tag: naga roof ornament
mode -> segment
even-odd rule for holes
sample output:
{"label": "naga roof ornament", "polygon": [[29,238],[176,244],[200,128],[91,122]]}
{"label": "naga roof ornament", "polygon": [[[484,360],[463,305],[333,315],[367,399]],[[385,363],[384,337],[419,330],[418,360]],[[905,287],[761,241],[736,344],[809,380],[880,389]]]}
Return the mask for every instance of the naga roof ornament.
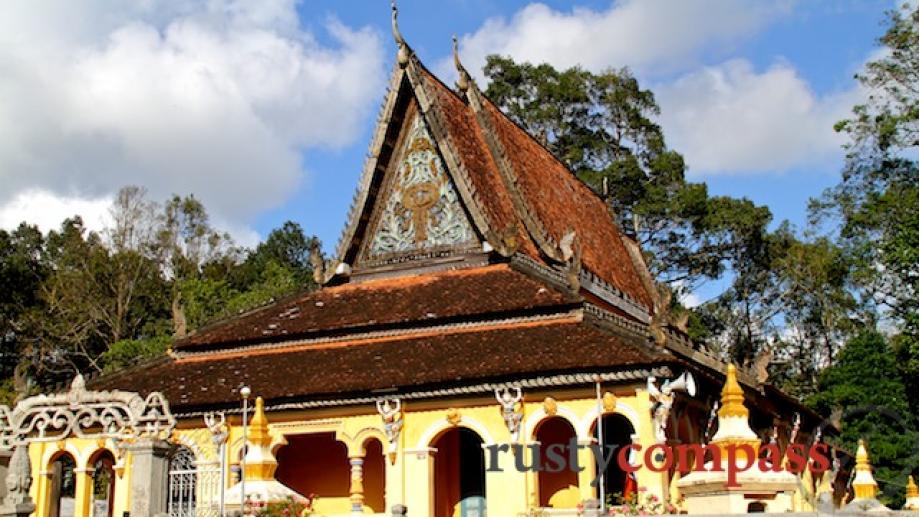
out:
{"label": "naga roof ornament", "polygon": [[394,39],[398,47],[397,61],[400,67],[404,67],[409,63],[410,50],[401,33],[398,26],[398,8],[395,0],[392,0],[391,4],[392,12],[392,30]]}
{"label": "naga roof ornament", "polygon": [[464,93],[468,91],[471,81],[471,79],[467,71],[462,64],[460,60],[457,36],[454,34],[452,38],[453,58],[455,67],[458,73],[458,78],[456,84],[458,90]]}

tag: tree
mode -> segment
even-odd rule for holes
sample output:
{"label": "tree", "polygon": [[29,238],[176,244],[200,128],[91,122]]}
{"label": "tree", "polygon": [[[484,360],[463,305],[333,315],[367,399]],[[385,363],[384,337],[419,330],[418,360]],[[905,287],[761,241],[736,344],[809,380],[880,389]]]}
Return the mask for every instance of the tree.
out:
{"label": "tree", "polygon": [[157,236],[159,261],[167,278],[171,281],[171,308],[174,334],[180,338],[187,333],[188,327],[182,295],[186,284],[199,278],[202,267],[207,263],[217,263],[228,261],[226,265],[231,267],[239,253],[228,234],[219,232],[210,225],[208,214],[203,204],[192,196],[182,197],[175,195],[165,204],[160,217]]}
{"label": "tree", "polygon": [[826,417],[838,418],[842,432],[835,444],[845,450],[853,451],[859,438],[865,438],[871,451],[875,475],[882,491],[881,500],[897,508],[902,506],[903,487],[907,481],[905,476],[919,469],[919,433],[910,418],[905,385],[899,375],[895,356],[889,342],[883,335],[871,330],[864,330],[846,343],[839,355],[837,363],[821,373],[818,392],[808,399],[807,404]]}
{"label": "tree", "polygon": [[889,14],[887,32],[879,39],[885,50],[881,57],[867,64],[863,72],[855,76],[868,93],[866,102],[853,107],[852,117],[838,123],[835,128],[849,137],[841,182],[810,204],[814,221],[838,220],[840,242],[851,258],[855,285],[861,290],[863,304],[876,305],[903,333],[896,340],[903,375],[912,382],[913,408],[919,411],[919,361],[919,163],[916,159],[919,146],[919,9],[905,5]]}
{"label": "tree", "polygon": [[[738,210],[748,210],[749,201],[729,198],[710,198],[705,184],[686,182],[684,161],[680,154],[667,148],[662,130],[653,120],[660,112],[653,93],[642,88],[628,69],[610,70],[596,75],[576,67],[560,71],[546,64],[516,63],[509,58],[489,56],[484,71],[490,81],[486,94],[509,116],[530,133],[538,136],[549,150],[606,200],[613,210],[620,227],[637,238],[648,255],[650,266],[658,279],[678,290],[691,290],[699,280],[719,277],[724,271],[737,229],[733,217]],[[739,218],[755,226],[741,229],[740,233],[758,232],[761,218]]]}

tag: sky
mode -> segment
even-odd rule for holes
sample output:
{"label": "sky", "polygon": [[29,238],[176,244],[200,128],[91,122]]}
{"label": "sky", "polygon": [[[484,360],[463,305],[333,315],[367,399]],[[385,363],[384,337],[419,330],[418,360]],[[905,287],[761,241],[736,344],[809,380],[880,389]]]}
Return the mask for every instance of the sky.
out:
{"label": "sky", "polygon": [[[287,220],[298,222],[332,251],[338,239],[358,180],[395,56],[388,0],[137,1],[103,0],[13,0],[0,3],[0,228],[13,228],[25,219],[47,231],[77,212],[92,229],[103,225],[112,194],[124,185],[144,185],[153,199],[192,194],[204,202],[215,224],[249,247]],[[457,34],[465,68],[479,71],[488,53],[563,67],[578,65],[593,71],[628,66],[658,98],[667,145],[686,156],[690,180],[707,182],[712,193],[748,198],[770,207],[776,219],[804,225],[807,200],[838,181],[844,140],[831,129],[864,95],[852,76],[879,51],[875,41],[883,32],[884,12],[895,5],[883,0],[586,0],[580,1],[400,0],[400,30],[422,61],[449,82],[456,76],[450,60],[452,34]],[[483,90],[486,85],[481,72],[473,72]]]}

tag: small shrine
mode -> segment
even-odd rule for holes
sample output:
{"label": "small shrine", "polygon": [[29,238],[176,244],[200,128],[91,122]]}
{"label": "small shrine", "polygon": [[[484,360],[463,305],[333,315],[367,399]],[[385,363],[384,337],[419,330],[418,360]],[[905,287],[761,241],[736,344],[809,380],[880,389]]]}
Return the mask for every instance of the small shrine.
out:
{"label": "small shrine", "polygon": [[274,476],[279,464],[271,450],[271,438],[269,434],[268,420],[266,416],[262,397],[257,397],[255,411],[249,429],[249,434],[245,449],[243,475],[244,482],[240,481],[226,492],[226,510],[238,510],[243,499],[242,493],[244,489],[246,505],[252,507],[265,505],[271,502],[282,501],[292,498],[298,500],[303,500],[303,496],[280,482]]}
{"label": "small shrine", "polygon": [[843,509],[844,512],[871,512],[890,511],[890,509],[883,505],[877,498],[878,485],[873,476],[868,453],[864,440],[859,440],[856,456],[856,468],[855,476],[852,482],[852,489],[854,493],[854,498]]}
{"label": "small shrine", "polygon": [[905,510],[919,511],[919,487],[915,482],[913,476],[909,476],[906,491],[906,502],[903,508]]}
{"label": "small shrine", "polygon": [[[783,469],[779,472],[769,469],[763,471],[761,463],[754,456],[751,469],[742,469],[751,462],[742,446],[748,446],[756,456],[759,452],[761,441],[749,424],[749,411],[744,403],[744,393],[738,382],[736,368],[732,363],[727,370],[727,377],[721,393],[721,407],[718,412],[718,429],[710,443],[721,453],[714,455],[711,461],[706,462],[704,470],[696,470],[682,477],[677,483],[678,490],[685,498],[686,508],[690,514],[742,513],[757,512],[785,512],[794,510],[793,496],[797,487],[797,479],[795,475]],[[738,447],[734,460],[737,466],[736,482],[729,485],[728,452],[730,446]]]}

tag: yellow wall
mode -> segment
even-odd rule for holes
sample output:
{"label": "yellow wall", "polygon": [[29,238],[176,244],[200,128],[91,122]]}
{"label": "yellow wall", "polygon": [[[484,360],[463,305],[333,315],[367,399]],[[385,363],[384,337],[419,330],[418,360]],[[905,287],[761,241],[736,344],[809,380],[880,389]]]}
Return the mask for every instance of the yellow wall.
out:
{"label": "yellow wall", "polygon": [[[385,504],[381,508],[378,494],[364,501],[376,512],[385,512],[396,503],[406,504],[413,515],[425,515],[432,511],[434,503],[434,442],[444,431],[456,426],[466,427],[478,434],[484,445],[509,443],[511,439],[499,406],[491,395],[474,399],[444,399],[432,401],[402,401],[404,422],[395,462],[385,458]],[[284,437],[312,433],[328,433],[343,444],[348,457],[364,456],[367,440],[381,440],[383,454],[388,453],[388,445],[383,434],[381,419],[372,405],[360,407],[308,410],[268,414],[272,439],[272,449],[276,452],[288,442]],[[590,430],[596,419],[598,409],[591,386],[578,390],[526,392],[519,440],[523,445],[534,442],[537,425],[549,416],[544,399],[551,396],[556,402],[555,415],[568,420],[582,445],[590,443]],[[535,473],[517,473],[512,454],[502,454],[501,462],[504,472],[486,472],[487,511],[491,515],[516,515],[539,505],[538,479]],[[58,443],[32,444],[30,452],[36,479],[31,490],[38,505],[37,516],[46,515],[48,486],[47,465],[56,452],[65,450],[74,455],[78,469],[86,468],[88,459],[104,444],[91,440],[69,439]],[[613,391],[617,396],[616,412],[629,419],[644,448],[654,443],[648,394],[638,386],[627,390],[621,387]],[[172,439],[194,450],[200,464],[216,465],[220,460],[202,420],[188,420],[180,423]],[[343,480],[338,480],[328,497],[323,497],[323,485],[309,490],[319,494],[319,505],[327,515],[349,512],[349,497],[341,491]],[[130,458],[121,458],[116,455],[116,461],[127,466],[116,482],[115,516],[129,508]],[[589,483],[594,477],[590,450],[580,452],[580,461],[589,467],[577,476],[579,500],[597,497]],[[667,481],[664,475],[641,469],[637,481],[651,493],[666,499]],[[339,451],[332,455],[320,451],[315,454],[298,454],[296,461],[345,462],[332,470],[339,473],[348,473],[347,457]],[[238,419],[232,421],[227,456],[228,464],[234,463],[239,453],[240,424]],[[364,487],[380,484],[379,461],[375,470],[366,459]],[[283,465],[282,472],[290,472],[307,466],[292,468]],[[227,487],[232,482],[228,472]]]}

